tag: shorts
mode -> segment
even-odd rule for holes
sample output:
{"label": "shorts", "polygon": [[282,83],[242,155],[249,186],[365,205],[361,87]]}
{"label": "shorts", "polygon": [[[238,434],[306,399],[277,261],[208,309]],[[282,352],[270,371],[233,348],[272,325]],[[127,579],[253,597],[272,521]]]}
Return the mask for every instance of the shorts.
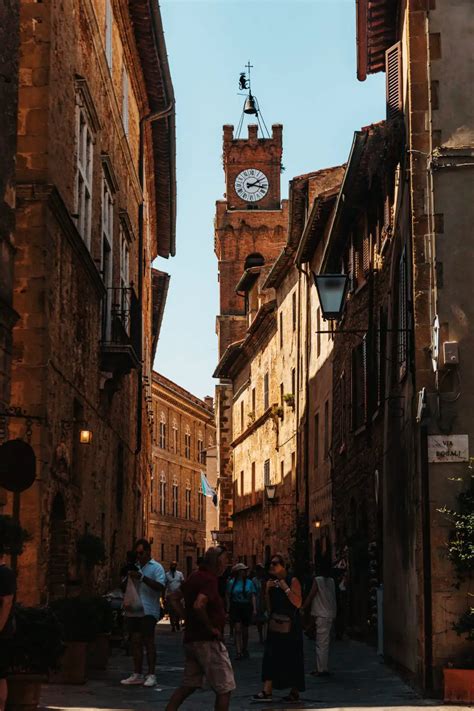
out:
{"label": "shorts", "polygon": [[154,616],[148,615],[141,617],[130,617],[126,618],[127,622],[127,628],[130,635],[139,635],[144,639],[148,639],[154,637],[157,620]]}
{"label": "shorts", "polygon": [[247,604],[232,603],[230,607],[229,615],[231,624],[240,623],[247,628],[251,624],[253,613],[253,609],[251,605]]}
{"label": "shorts", "polygon": [[183,681],[183,686],[194,688],[202,688],[205,679],[216,694],[227,694],[236,688],[233,670],[227,649],[223,642],[216,640],[212,641],[204,641],[188,642],[184,644],[185,654],[185,665]]}
{"label": "shorts", "polygon": [[12,648],[13,646],[11,638],[0,638],[0,679],[5,679],[8,675],[10,668],[12,660]]}

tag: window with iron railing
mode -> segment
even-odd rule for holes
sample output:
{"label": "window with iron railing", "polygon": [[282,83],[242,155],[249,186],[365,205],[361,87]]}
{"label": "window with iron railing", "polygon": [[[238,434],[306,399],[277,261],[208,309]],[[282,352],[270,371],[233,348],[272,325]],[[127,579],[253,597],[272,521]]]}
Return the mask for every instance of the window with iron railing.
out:
{"label": "window with iron railing", "polygon": [[78,110],[77,117],[77,145],[76,184],[76,226],[87,247],[90,249],[92,213],[93,160],[93,134],[91,130],[85,109],[81,106]]}

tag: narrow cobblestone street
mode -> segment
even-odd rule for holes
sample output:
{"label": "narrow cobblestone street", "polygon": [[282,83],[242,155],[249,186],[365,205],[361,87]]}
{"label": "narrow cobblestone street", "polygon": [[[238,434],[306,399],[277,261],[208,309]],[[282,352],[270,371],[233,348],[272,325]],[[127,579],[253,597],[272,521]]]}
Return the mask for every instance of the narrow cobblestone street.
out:
{"label": "narrow cobblestone street", "polygon": [[[391,670],[381,663],[373,649],[364,644],[350,640],[336,643],[333,648],[333,676],[327,680],[314,679],[309,673],[315,657],[311,642],[306,642],[307,691],[303,694],[304,700],[298,708],[313,709],[353,709],[404,708],[428,707],[434,710],[444,708],[440,702],[423,700]],[[172,634],[167,623],[162,623],[159,627],[157,638],[158,662],[158,686],[153,689],[120,686],[120,679],[127,675],[131,667],[131,658],[116,650],[110,661],[108,672],[89,681],[83,686],[60,686],[50,685],[44,688],[41,711],[94,711],[99,708],[108,711],[127,710],[154,711],[164,708],[173,690],[180,682],[183,666],[181,635]],[[243,711],[263,707],[249,703],[249,697],[260,689],[260,664],[263,651],[253,633],[250,648],[251,659],[234,664],[238,688],[232,697],[231,709]],[[209,691],[198,692],[183,705],[183,710],[212,710],[214,695]],[[275,692],[273,704],[264,708],[286,709],[284,702],[278,702],[285,692]],[[234,648],[231,644],[230,651],[232,657]],[[453,711],[463,708],[452,706]]]}

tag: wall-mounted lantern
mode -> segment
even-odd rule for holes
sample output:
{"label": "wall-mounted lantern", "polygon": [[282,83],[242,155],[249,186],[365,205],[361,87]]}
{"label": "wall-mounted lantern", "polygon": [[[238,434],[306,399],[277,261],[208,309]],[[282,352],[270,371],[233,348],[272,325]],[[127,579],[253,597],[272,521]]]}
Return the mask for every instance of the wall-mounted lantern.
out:
{"label": "wall-mounted lantern", "polygon": [[347,274],[315,274],[313,271],[313,276],[321,308],[323,319],[339,321],[343,314],[349,279]]}

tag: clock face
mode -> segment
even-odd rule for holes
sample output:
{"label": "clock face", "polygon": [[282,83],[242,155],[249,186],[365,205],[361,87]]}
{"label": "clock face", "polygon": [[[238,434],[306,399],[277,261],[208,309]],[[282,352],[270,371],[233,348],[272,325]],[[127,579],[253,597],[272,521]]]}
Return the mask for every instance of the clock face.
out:
{"label": "clock face", "polygon": [[262,199],[267,194],[269,187],[269,182],[267,176],[260,170],[252,168],[249,168],[240,172],[235,179],[235,189],[238,196],[242,199],[248,202],[256,202]]}

